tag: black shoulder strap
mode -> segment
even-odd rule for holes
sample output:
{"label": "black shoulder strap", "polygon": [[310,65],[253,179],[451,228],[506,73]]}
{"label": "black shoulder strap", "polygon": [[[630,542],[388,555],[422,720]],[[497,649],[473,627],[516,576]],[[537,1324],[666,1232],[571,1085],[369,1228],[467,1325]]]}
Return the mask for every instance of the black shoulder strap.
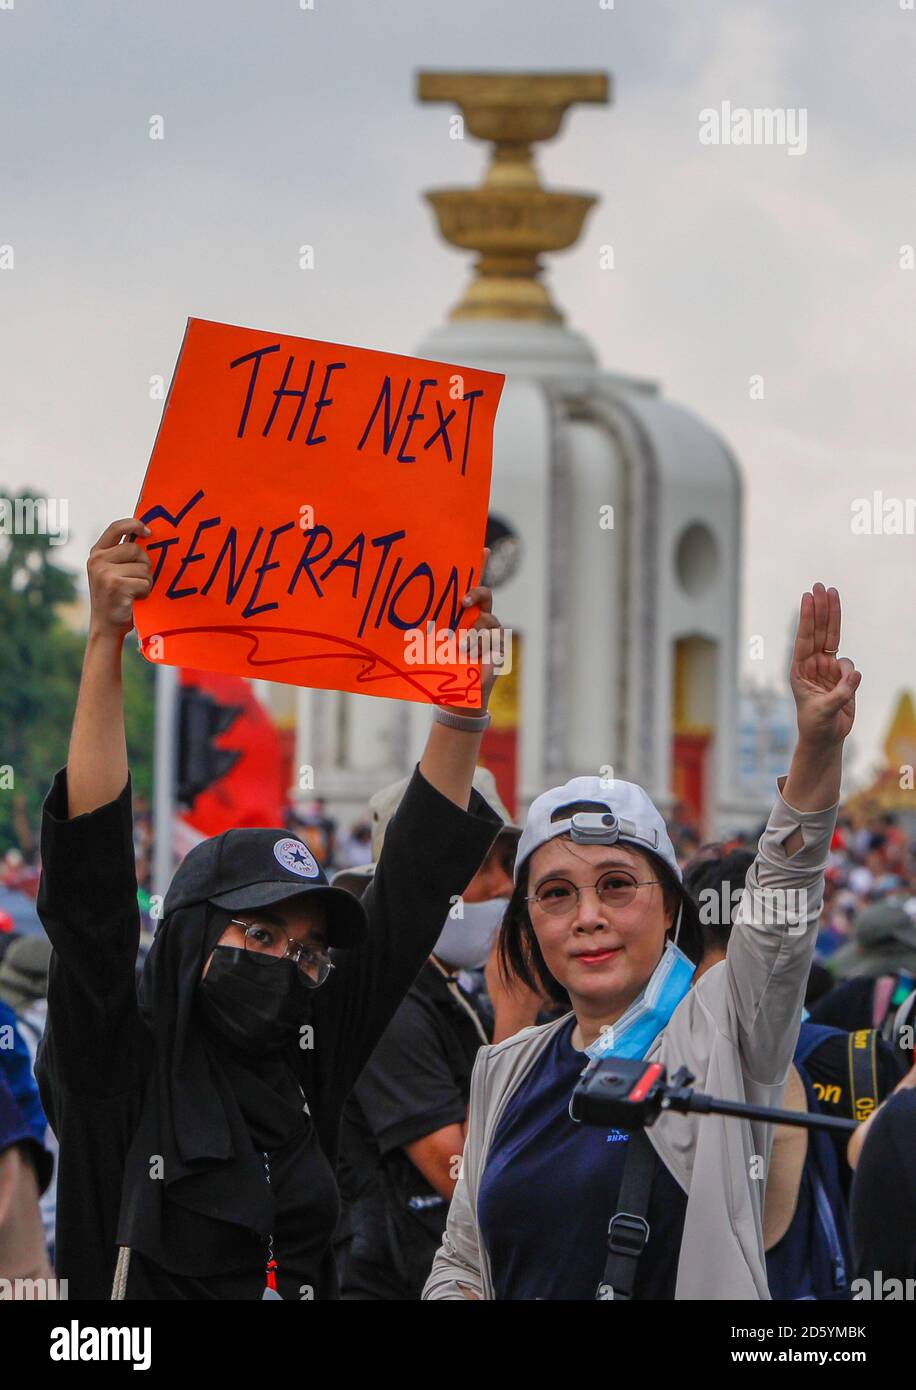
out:
{"label": "black shoulder strap", "polygon": [[646,1219],[651,1189],[659,1160],[644,1130],[637,1130],[630,1135],[616,1211],[608,1226],[608,1254],[603,1277],[596,1293],[596,1300],[631,1300],[639,1261],[649,1235],[649,1226]]}
{"label": "black shoulder strap", "polygon": [[872,1029],[850,1032],[848,1043],[848,1058],[850,1093],[850,1115],[858,1122],[865,1121],[878,1105],[877,1063],[876,1058],[878,1030]]}

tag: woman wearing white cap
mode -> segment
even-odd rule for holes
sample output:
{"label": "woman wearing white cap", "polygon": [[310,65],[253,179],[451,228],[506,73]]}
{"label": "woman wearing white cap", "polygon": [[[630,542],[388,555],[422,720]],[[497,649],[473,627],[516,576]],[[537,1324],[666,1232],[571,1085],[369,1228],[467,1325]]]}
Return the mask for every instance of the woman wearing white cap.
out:
{"label": "woman wearing white cap", "polygon": [[[637,1143],[620,1131],[575,1123],[567,1112],[572,1090],[589,1057],[610,1055],[657,1060],[671,1073],[686,1065],[700,1091],[759,1105],[779,1106],[799,1027],[840,786],[843,742],[852,728],[859,675],[849,660],[839,659],[840,605],[838,593],[819,584],[803,596],[790,674],[799,734],[736,916],[726,959],[691,986],[700,951],[696,922],[662,818],[643,789],[628,783],[580,777],[533,802],[517,853],[514,894],[501,933],[504,965],[530,984],[564,987],[573,1012],[480,1052],[474,1075],[464,1159],[445,1234],[424,1292],[424,1298],[545,1299],[768,1299],[761,1217],[773,1126],[729,1117],[664,1113]],[[608,1261],[608,1223],[618,1210],[625,1170],[628,1196],[637,1185],[629,1152],[641,1152],[645,1209],[637,1222],[616,1224],[613,1259]]]}

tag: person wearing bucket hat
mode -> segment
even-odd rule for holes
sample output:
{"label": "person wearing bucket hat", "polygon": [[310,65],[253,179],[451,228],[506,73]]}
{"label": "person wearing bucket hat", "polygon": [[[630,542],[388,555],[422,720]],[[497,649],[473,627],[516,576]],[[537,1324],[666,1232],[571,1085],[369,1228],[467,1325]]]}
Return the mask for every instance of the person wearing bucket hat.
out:
{"label": "person wearing bucket hat", "polygon": [[51,953],[50,943],[44,935],[18,937],[10,946],[0,963],[0,998],[20,1015],[25,1014],[35,1005],[47,1000],[48,972]]}
{"label": "person wearing bucket hat", "polygon": [[[335,1171],[340,1115],[347,1095],[434,943],[449,905],[485,857],[502,821],[471,786],[494,670],[483,666],[479,711],[436,710],[425,749],[391,824],[372,884],[362,901],[330,882],[307,845],[283,828],[231,830],[195,846],[174,874],[137,991],[134,978],[139,922],[120,667],[123,640],[132,626],[132,603],[150,590],[150,558],[136,540],[150,529],[135,518],[111,524],[89,556],[92,616],[67,766],[56,778],[44,806],[39,913],[52,944],[48,1024],[37,1067],[43,1102],[60,1142],[57,1266],[74,1298],[187,1299],[337,1297],[331,1241],[339,1206]],[[474,625],[495,628],[489,589],[477,586],[464,599],[480,609]]]}
{"label": "person wearing bucket hat", "polygon": [[[702,949],[696,906],[689,903],[663,819],[642,787],[590,776],[550,790],[532,803],[518,849],[513,896],[500,934],[503,967],[531,983],[557,981],[568,992],[573,1010],[558,1020],[480,1050],[474,1070],[464,1153],[444,1236],[422,1296],[426,1299],[769,1299],[763,1235],[763,1181],[772,1147],[772,1127],[755,1120],[665,1112],[639,1138],[571,1120],[568,1103],[588,1058],[649,1058],[673,1073],[686,1066],[698,1090],[760,1105],[779,1106],[797,1039],[839,796],[843,744],[852,727],[860,675],[848,659],[839,659],[840,603],[837,591],[818,584],[802,598],[790,673],[798,726],[798,739],[735,915],[726,958],[693,981]],[[763,1173],[748,1161],[758,1154]]]}
{"label": "person wearing bucket hat", "polygon": [[888,899],[870,905],[857,915],[852,924],[852,940],[834,953],[830,960],[831,970],[841,979],[865,976],[893,975],[901,972],[916,977],[916,923],[898,900]]}
{"label": "person wearing bucket hat", "polygon": [[916,923],[899,900],[891,899],[869,905],[852,920],[852,939],[829,958],[829,967],[840,981],[811,1008],[813,1021],[850,1030],[876,1029],[897,1049],[901,1065],[909,1066],[913,1059],[913,1024],[916,1019]]}
{"label": "person wearing bucket hat", "polygon": [[[487,1008],[472,987],[489,958],[512,885],[511,874],[520,827],[514,826],[500,799],[492,772],[477,767],[472,785],[506,821],[487,856],[446,916],[429,958],[390,1023],[345,1105],[341,1139],[341,1190],[346,1208],[336,1242],[342,1297],[351,1300],[418,1300],[442,1234],[463,1142],[472,1067],[479,1047],[491,1040],[495,1014],[496,1036],[504,1036],[535,1020],[539,1001],[526,990],[523,997],[500,990]],[[391,820],[408,788],[405,780],[376,792],[369,801],[373,856],[379,860]],[[333,882],[351,884],[355,892],[372,880],[373,864],[337,873]]]}
{"label": "person wearing bucket hat", "polygon": [[[501,818],[504,823],[485,860],[461,895],[461,914],[450,911],[433,953],[447,965],[458,970],[482,969],[488,958],[511,887],[511,866],[521,828],[513,824],[509,812],[501,801],[493,774],[485,767],[477,767],[474,773],[472,785]],[[333,877],[333,885],[361,897],[372,880],[390,821],[401,803],[409,781],[406,777],[374,793],[369,800],[372,861],[338,871]]]}

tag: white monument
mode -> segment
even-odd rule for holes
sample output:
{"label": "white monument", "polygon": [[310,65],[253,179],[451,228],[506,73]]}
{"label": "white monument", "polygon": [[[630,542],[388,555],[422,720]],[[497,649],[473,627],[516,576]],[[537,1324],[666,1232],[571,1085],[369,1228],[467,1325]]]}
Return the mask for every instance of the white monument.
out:
{"label": "white monument", "polygon": [[[617,776],[642,783],[665,810],[680,800],[709,836],[744,820],[736,768],[738,629],[740,588],[741,484],[734,459],[718,436],[691,412],[664,399],[656,384],[603,371],[588,341],[566,325],[541,282],[540,254],[574,245],[595,197],[544,189],[538,181],[529,146],[556,135],[568,106],[578,101],[607,102],[609,81],[604,73],[440,73],[419,74],[419,98],[459,106],[468,133],[493,143],[492,158],[482,187],[428,193],[445,240],[479,253],[473,282],[447,321],[416,346],[419,356],[505,372],[507,379],[496,422],[490,532],[496,610],[513,634],[513,673],[497,682],[493,729],[485,739],[483,759],[495,772],[506,801],[522,808],[544,788],[578,774]],[[300,697],[300,761],[322,749],[315,788],[345,815],[357,815],[371,790],[409,769],[421,751],[430,718],[426,707],[306,690]]]}

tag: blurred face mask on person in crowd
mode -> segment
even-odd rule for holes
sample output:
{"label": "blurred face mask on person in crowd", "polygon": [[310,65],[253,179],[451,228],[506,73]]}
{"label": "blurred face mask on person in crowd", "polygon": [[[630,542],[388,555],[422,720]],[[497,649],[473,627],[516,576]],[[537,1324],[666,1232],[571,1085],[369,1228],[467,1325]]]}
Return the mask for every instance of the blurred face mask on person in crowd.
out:
{"label": "blurred face mask on person in crowd", "polygon": [[510,833],[499,836],[457,903],[451,909],[432,954],[444,964],[455,970],[481,970],[487,962],[512,892],[512,876],[517,837]]}
{"label": "blurred face mask on person in crowd", "polygon": [[486,964],[509,900],[503,897],[483,902],[458,904],[462,914],[453,918],[449,916],[433,950],[433,955],[444,964],[456,970],[479,970]]}

